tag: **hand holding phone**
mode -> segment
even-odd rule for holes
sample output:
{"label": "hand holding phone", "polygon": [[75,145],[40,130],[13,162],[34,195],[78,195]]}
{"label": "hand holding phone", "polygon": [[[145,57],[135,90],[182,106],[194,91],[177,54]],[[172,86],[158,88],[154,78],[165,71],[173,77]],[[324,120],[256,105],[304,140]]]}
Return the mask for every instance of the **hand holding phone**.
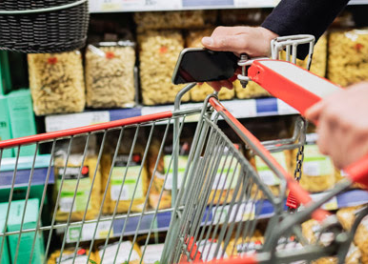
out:
{"label": "hand holding phone", "polygon": [[213,51],[201,48],[186,48],[180,54],[174,72],[172,79],[174,84],[180,84],[198,82],[205,82],[226,80],[233,77],[238,66],[237,64],[239,59],[236,55],[231,52],[225,52]]}

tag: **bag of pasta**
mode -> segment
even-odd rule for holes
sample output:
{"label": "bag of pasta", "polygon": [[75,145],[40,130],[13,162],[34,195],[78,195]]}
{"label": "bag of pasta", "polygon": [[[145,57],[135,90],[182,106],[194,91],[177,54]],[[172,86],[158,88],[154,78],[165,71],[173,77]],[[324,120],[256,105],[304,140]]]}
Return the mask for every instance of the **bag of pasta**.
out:
{"label": "bag of pasta", "polygon": [[252,237],[250,238],[243,239],[242,237],[237,237],[239,238],[234,237],[230,240],[228,245],[226,249],[226,252],[229,257],[239,255],[248,254],[252,254],[264,244],[264,237],[260,231],[256,229]]}
{"label": "bag of pasta", "polygon": [[103,42],[96,45],[88,45],[86,53],[86,92],[87,106],[95,108],[107,108],[126,107],[133,106],[135,97],[136,96],[134,82],[134,68],[136,56],[135,52],[134,43],[129,41],[120,41],[118,42]]}
{"label": "bag of pasta", "polygon": [[[299,182],[302,187],[306,190],[310,192],[321,192],[326,190],[334,186],[335,182],[335,173],[334,168],[332,162],[330,158],[320,153],[317,145],[306,145],[304,148],[304,159],[302,169],[302,174],[301,178]],[[292,167],[295,168],[296,162],[293,158],[292,163]],[[293,153],[293,156],[296,157],[298,150],[297,148]]]}
{"label": "bag of pasta", "polygon": [[[101,246],[95,254],[97,259],[97,263],[103,263],[109,264],[118,263],[137,264],[141,263],[144,264],[144,262],[141,262],[142,254],[139,247],[136,243],[133,246],[131,241],[124,241],[119,244],[118,242],[110,244],[105,247]],[[102,255],[104,255],[102,262],[101,261]],[[116,255],[116,261],[114,260]]]}
{"label": "bag of pasta", "polygon": [[103,210],[103,214],[113,214],[116,207],[116,213],[123,213],[128,212],[129,208],[133,212],[139,212],[143,210],[145,200],[147,191],[148,178],[146,164],[144,164],[142,159],[144,155],[145,146],[143,137],[139,136],[133,149],[132,156],[130,150],[133,143],[134,133],[126,128],[125,135],[121,141],[114,164],[113,163],[114,154],[117,143],[111,138],[117,138],[116,134],[109,136],[110,140],[110,146],[106,147],[106,151],[102,156],[101,164],[102,170],[102,191],[101,195],[102,197],[106,194]]}
{"label": "bag of pasta", "polygon": [[[356,231],[354,238],[354,242],[360,250],[361,252],[361,263],[365,263],[364,264],[368,263],[368,216],[365,216],[361,222],[360,223]],[[350,207],[339,209],[336,215],[337,215],[339,221],[346,230],[350,230],[356,218],[356,212],[364,206],[353,206],[355,207]]]}
{"label": "bag of pasta", "polygon": [[47,264],[70,264],[74,263],[78,264],[87,263],[92,263],[92,261],[97,261],[95,254],[94,255],[93,251],[88,259],[88,250],[83,248],[77,248],[75,257],[74,259],[75,248],[66,248],[68,249],[64,249],[61,259],[60,260],[60,255],[61,251],[57,250],[51,254],[47,262]]}
{"label": "bag of pasta", "polygon": [[[184,42],[181,33],[178,31],[150,31],[138,35],[138,38],[140,46],[140,79],[141,83],[143,104],[150,105],[170,103],[174,102],[176,95],[183,87],[183,85],[174,85],[171,80],[172,74],[174,70],[178,56],[184,47]],[[188,93],[183,97],[182,101],[188,101],[190,97]]]}
{"label": "bag of pasta", "polygon": [[[225,148],[222,156],[219,161],[216,173],[211,187],[211,191],[210,195],[208,199],[208,204],[213,203],[214,205],[218,204],[222,204],[231,202],[235,194],[236,187],[239,183],[239,179],[242,175],[240,166],[236,160],[237,159],[232,157],[231,152],[228,148]],[[235,199],[237,199],[241,196],[241,192],[239,190]],[[233,144],[239,151],[240,149],[240,145]],[[209,173],[212,173],[210,168]]]}
{"label": "bag of pasta", "polygon": [[[198,30],[190,30],[187,35],[185,40],[186,44],[186,47],[191,48],[199,48],[203,47],[201,40],[204,36],[208,36],[212,34],[213,28],[208,28],[210,29]],[[201,84],[203,85],[197,85],[190,90],[190,92],[191,100],[196,101],[204,101],[206,97],[214,92],[214,90],[211,86],[206,83]],[[234,98],[235,93],[234,89],[230,90],[226,88],[223,88],[219,91],[218,96],[220,100],[228,100]]]}
{"label": "bag of pasta", "polygon": [[[96,218],[99,212],[100,206],[101,173],[98,164],[98,158],[95,152],[95,137],[91,136],[85,159],[83,156],[84,146],[86,142],[85,138],[74,138],[70,156],[67,156],[68,142],[62,144],[61,149],[58,150],[55,155],[54,167],[56,180],[54,196],[55,200],[60,190],[60,197],[57,205],[56,221],[67,221],[70,213],[71,212],[70,220],[75,221],[82,220],[86,210],[86,220],[90,220]],[[75,196],[74,202],[73,204],[73,199]]]}
{"label": "bag of pasta", "polygon": [[[163,209],[171,207],[172,198],[173,182],[173,171],[172,150],[172,146],[166,146],[163,150],[161,155],[159,158],[159,151],[161,144],[158,139],[154,139],[150,147],[148,160],[149,174],[153,177],[152,184],[149,195],[149,202],[151,207],[155,209],[158,207],[158,209]],[[187,164],[188,159],[189,143],[184,143],[181,147],[180,154],[178,157],[178,171],[177,188],[180,188],[184,174]],[[158,162],[156,170],[155,171],[156,162]]]}
{"label": "bag of pasta", "polygon": [[352,30],[338,30],[330,32],[329,36],[328,53],[328,77],[331,81],[344,87],[357,82],[363,81],[368,79],[366,72],[368,71],[368,62],[365,55],[368,54],[368,45],[366,44],[368,40],[368,29],[354,29]]}
{"label": "bag of pasta", "polygon": [[79,112],[83,111],[85,103],[85,96],[83,72],[82,59],[79,51],[70,52],[51,54],[28,54],[28,61],[30,88],[33,101],[34,111],[36,115],[44,115],[62,113]]}
{"label": "bag of pasta", "polygon": [[202,28],[207,25],[216,22],[217,16],[217,10],[199,10],[191,11],[187,11],[181,11],[159,12],[136,12],[134,15],[134,19],[137,24],[139,32],[146,30],[171,29],[196,28]]}
{"label": "bag of pasta", "polygon": [[[280,185],[280,180],[273,172],[268,166],[259,156],[255,156],[254,159],[251,160],[251,164],[255,167],[259,177],[260,177],[263,183],[266,184],[274,195],[277,196],[280,194],[280,190],[279,183]],[[290,151],[286,150],[284,151],[271,153],[271,154],[276,160],[286,171],[290,170],[291,159],[291,155]],[[261,198],[260,195],[259,193],[258,198]]]}

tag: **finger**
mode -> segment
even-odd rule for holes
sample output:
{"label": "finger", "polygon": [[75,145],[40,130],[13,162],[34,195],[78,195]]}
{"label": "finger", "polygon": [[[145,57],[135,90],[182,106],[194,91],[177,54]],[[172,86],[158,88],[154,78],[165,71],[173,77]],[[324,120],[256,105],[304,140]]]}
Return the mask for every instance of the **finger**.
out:
{"label": "finger", "polygon": [[323,109],[325,105],[326,104],[322,101],[321,101],[308,108],[305,112],[305,117],[309,120],[315,123],[317,123],[319,119]]}
{"label": "finger", "polygon": [[216,37],[220,36],[233,35],[242,34],[240,33],[248,32],[249,30],[247,27],[241,26],[227,27],[219,26],[212,32],[211,37]]}
{"label": "finger", "polygon": [[202,38],[202,44],[203,44],[205,48],[216,51],[228,51],[238,53],[242,53],[243,50],[246,50],[247,46],[247,42],[244,37],[243,38],[241,35],[229,36],[207,37]]}
{"label": "finger", "polygon": [[218,82],[207,82],[207,84],[211,86],[215,91],[219,92],[221,89],[221,84]]}
{"label": "finger", "polygon": [[326,120],[325,120],[323,115],[322,115],[319,121],[320,121],[318,126],[317,129],[318,137],[318,141],[317,141],[319,149],[322,154],[328,155],[329,153],[328,134],[328,126]]}

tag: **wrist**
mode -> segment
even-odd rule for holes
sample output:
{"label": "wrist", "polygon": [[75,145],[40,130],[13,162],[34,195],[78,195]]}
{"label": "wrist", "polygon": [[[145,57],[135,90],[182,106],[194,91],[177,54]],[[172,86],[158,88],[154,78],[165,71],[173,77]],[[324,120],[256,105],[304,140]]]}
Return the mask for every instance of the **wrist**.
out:
{"label": "wrist", "polygon": [[258,27],[259,31],[262,35],[263,40],[264,39],[266,47],[268,47],[267,54],[269,57],[271,54],[271,46],[270,44],[271,40],[275,39],[275,38],[279,37],[279,35],[268,29],[263,27]]}

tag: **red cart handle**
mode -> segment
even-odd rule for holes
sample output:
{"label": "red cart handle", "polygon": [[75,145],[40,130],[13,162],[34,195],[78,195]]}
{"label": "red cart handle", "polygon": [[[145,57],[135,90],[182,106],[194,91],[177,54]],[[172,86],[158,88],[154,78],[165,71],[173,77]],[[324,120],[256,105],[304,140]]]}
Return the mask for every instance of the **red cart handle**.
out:
{"label": "red cart handle", "polygon": [[[259,60],[253,62],[248,71],[249,78],[258,84],[268,91],[269,93],[285,102],[297,110],[303,115],[307,109],[316,103],[334,93],[339,91],[342,88],[335,84],[304,69],[289,62],[276,60]],[[359,161],[349,166],[344,170],[352,181],[362,184],[368,188],[368,155]]]}

